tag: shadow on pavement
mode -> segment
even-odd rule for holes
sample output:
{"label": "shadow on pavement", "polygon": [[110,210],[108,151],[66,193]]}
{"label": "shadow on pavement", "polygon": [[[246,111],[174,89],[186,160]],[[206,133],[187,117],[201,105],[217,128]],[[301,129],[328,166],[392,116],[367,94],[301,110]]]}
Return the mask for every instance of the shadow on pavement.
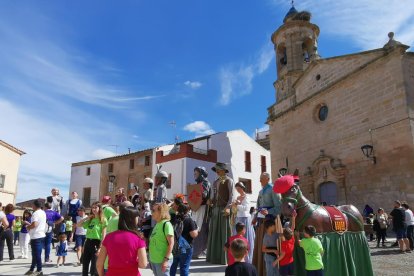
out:
{"label": "shadow on pavement", "polygon": [[[403,254],[399,252],[399,249],[394,249],[390,250],[379,250],[375,252],[373,252],[372,251],[371,256],[375,256],[390,255],[397,255],[401,254],[399,255]],[[411,253],[407,253],[405,254],[409,254]]]}
{"label": "shadow on pavement", "polygon": [[190,265],[190,273],[218,273],[222,272],[223,273],[225,272],[226,266],[215,267],[211,267],[193,268]]}

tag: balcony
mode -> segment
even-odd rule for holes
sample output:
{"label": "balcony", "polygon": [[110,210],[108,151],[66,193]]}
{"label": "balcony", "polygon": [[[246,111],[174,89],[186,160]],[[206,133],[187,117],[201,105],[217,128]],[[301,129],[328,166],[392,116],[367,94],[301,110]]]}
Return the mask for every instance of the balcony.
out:
{"label": "balcony", "polygon": [[172,150],[168,151],[160,151],[156,152],[156,164],[162,163],[174,160],[185,158],[190,158],[214,163],[217,162],[217,150],[207,150],[196,148],[190,144],[182,144],[180,145],[176,145]]}

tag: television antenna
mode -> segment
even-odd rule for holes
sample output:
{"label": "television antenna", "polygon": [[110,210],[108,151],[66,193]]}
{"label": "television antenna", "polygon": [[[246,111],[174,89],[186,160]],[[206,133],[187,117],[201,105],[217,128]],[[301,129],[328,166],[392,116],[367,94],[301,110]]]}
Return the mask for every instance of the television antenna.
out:
{"label": "television antenna", "polygon": [[115,153],[117,156],[117,152],[119,145],[115,144],[113,145],[106,145],[109,147],[114,147],[115,149]]}
{"label": "television antenna", "polygon": [[174,130],[175,141],[175,145],[176,143],[177,145],[179,138],[176,132],[177,132],[176,129],[176,123],[174,119],[173,121],[169,122],[169,123]]}

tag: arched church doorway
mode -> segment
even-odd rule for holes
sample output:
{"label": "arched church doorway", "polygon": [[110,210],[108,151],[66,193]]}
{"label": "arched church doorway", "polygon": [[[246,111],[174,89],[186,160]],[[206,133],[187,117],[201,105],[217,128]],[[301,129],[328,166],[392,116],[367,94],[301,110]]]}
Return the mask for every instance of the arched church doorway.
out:
{"label": "arched church doorway", "polygon": [[321,203],[325,203],[325,201],[327,205],[337,205],[337,184],[334,182],[328,181],[330,182],[325,182],[319,185],[319,198]]}

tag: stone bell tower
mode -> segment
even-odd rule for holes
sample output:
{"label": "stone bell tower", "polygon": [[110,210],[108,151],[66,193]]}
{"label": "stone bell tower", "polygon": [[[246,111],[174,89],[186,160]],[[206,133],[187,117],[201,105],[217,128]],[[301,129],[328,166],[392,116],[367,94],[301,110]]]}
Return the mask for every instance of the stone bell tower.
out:
{"label": "stone bell tower", "polygon": [[304,11],[298,12],[293,5],[286,15],[281,26],[272,34],[271,39],[274,45],[276,56],[277,72],[278,78],[274,85],[276,92],[276,101],[280,102],[294,94],[293,85],[307,67],[312,60],[319,59],[317,48],[317,41],[319,33],[319,28],[317,25],[310,23],[311,13]]}

